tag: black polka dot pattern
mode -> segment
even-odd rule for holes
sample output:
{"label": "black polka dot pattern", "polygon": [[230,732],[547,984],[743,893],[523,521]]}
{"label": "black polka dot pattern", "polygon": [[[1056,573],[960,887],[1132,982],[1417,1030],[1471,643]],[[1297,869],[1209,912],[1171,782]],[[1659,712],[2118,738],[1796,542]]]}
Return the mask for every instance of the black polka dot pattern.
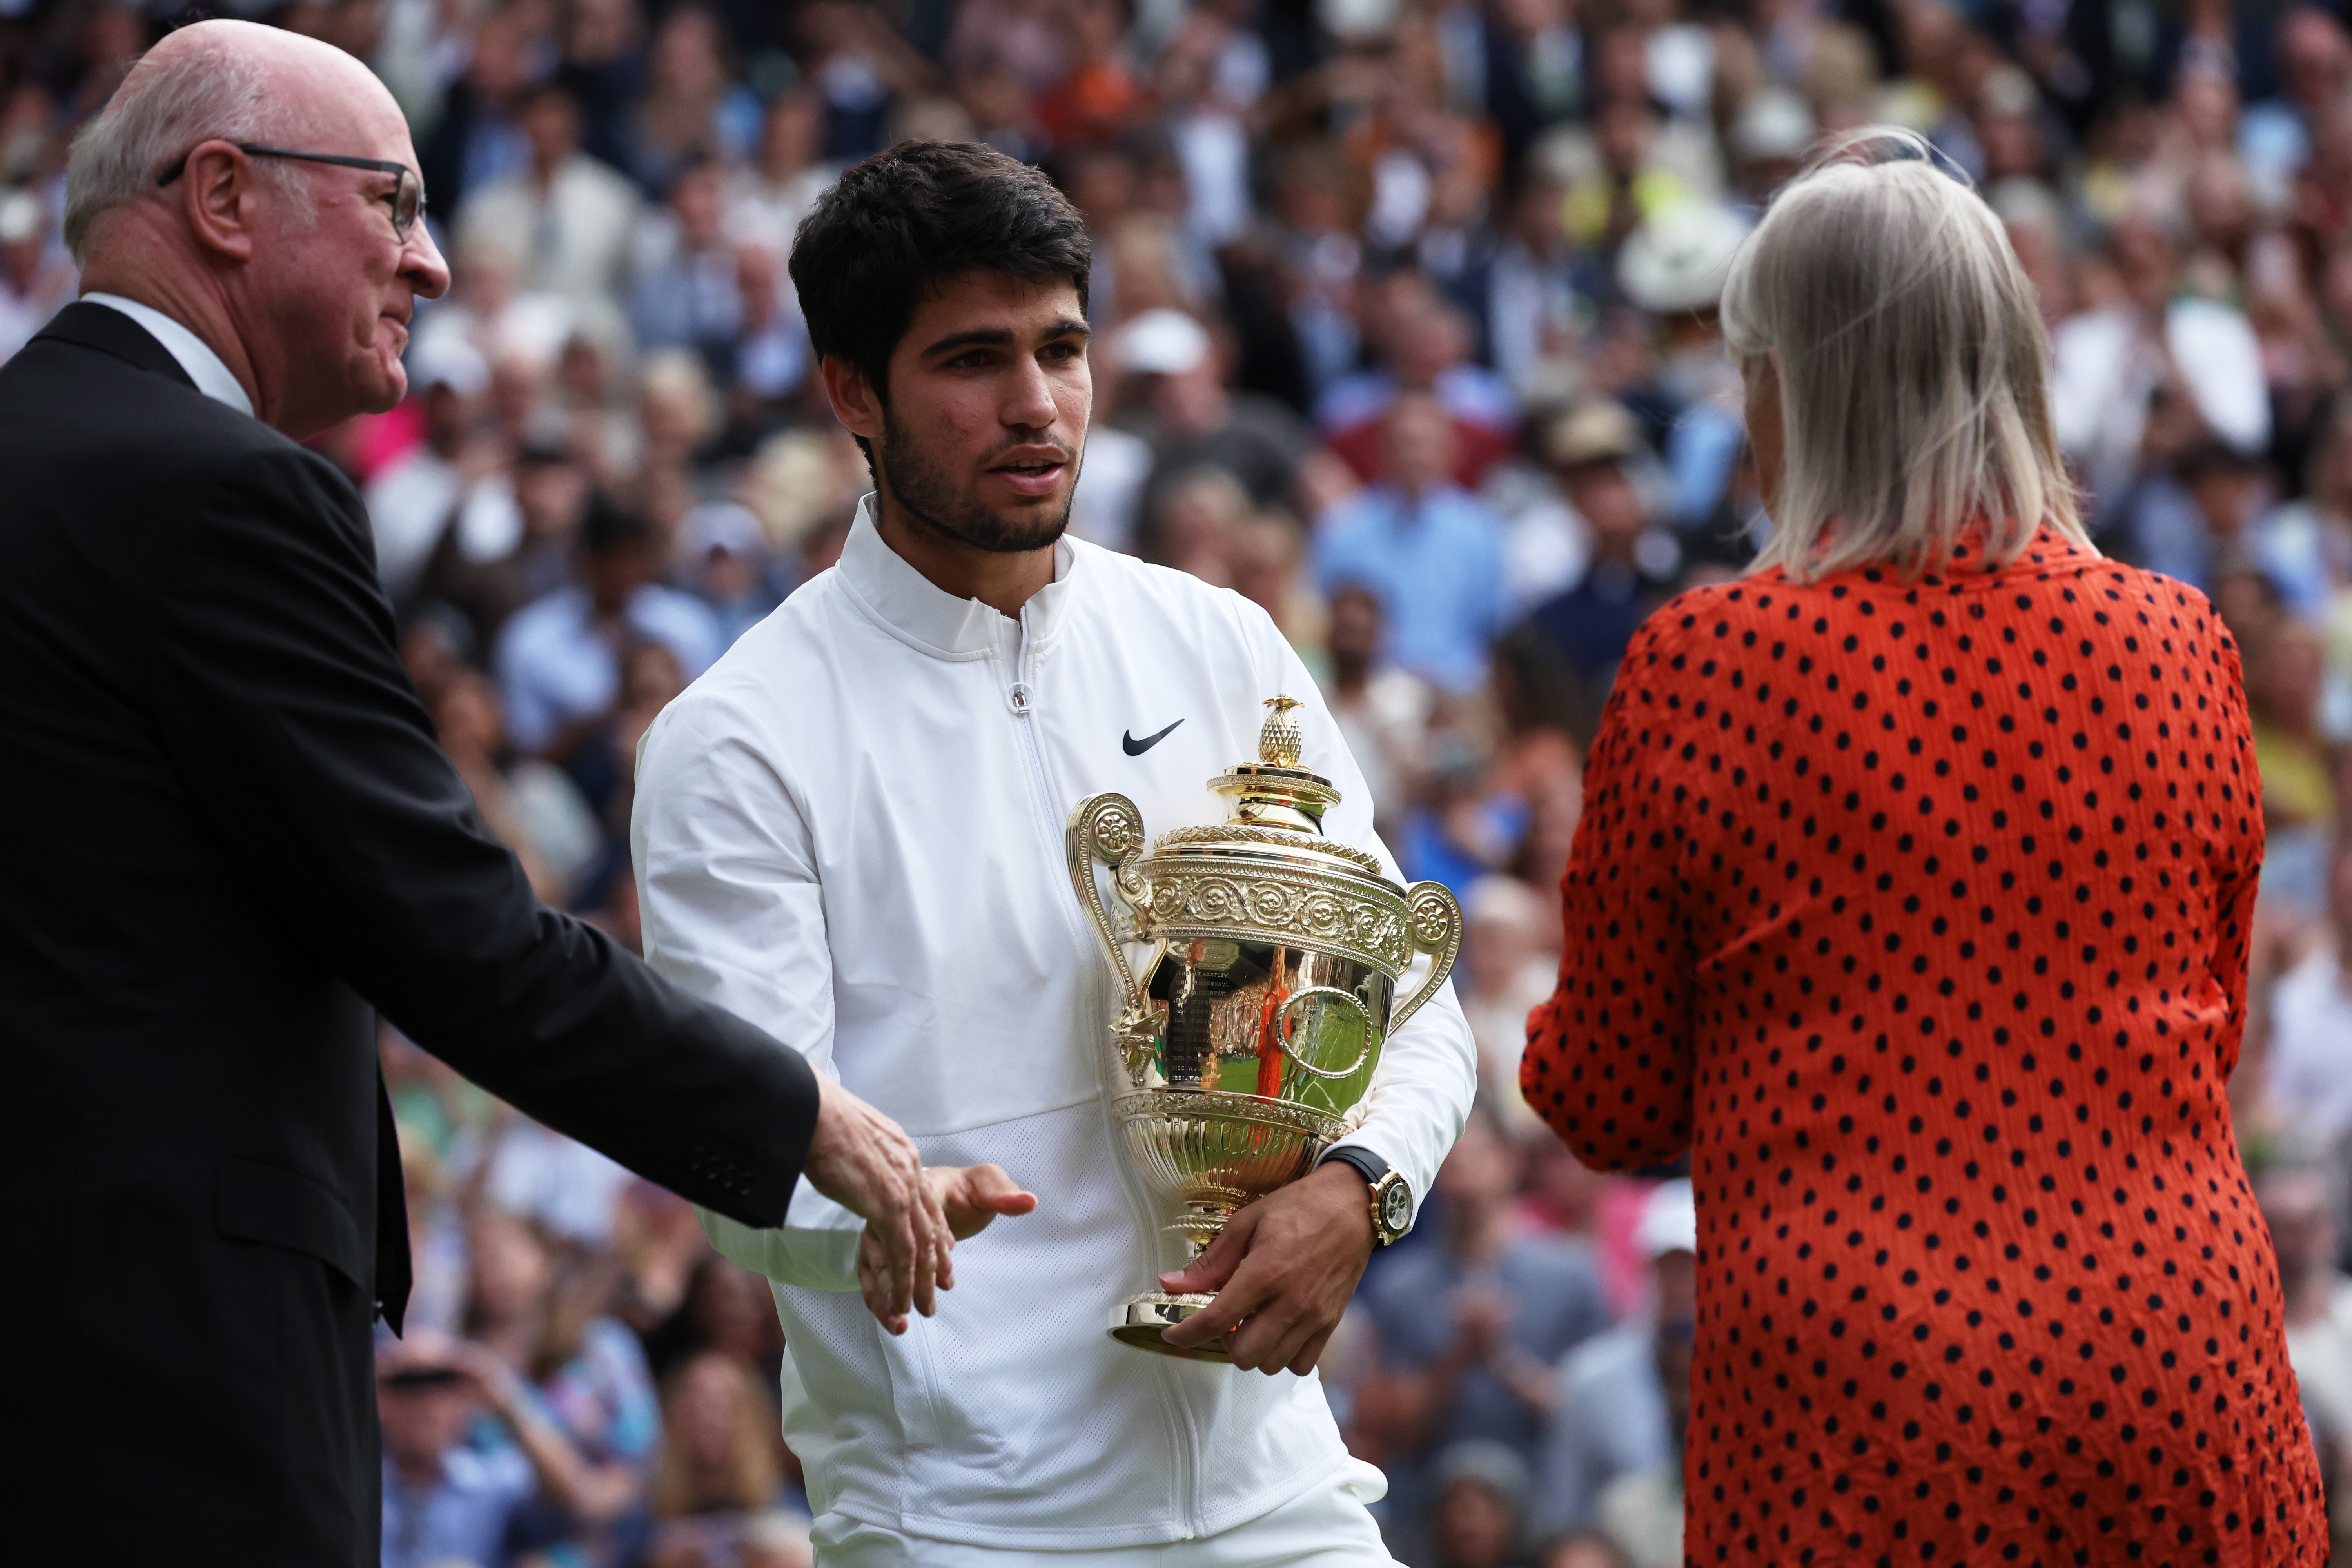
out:
{"label": "black polka dot pattern", "polygon": [[1696,1565],[2319,1564],[2327,1557],[2316,1467],[2284,1350],[2273,1254],[2238,1160],[2223,1089],[2242,1029],[2247,942],[2263,832],[2237,652],[2201,594],[2097,558],[2045,532],[2016,563],[1990,570],[1964,556],[1940,575],[1859,571],[1805,585],[1774,575],[1684,595],[1649,619],[1623,661],[1587,773],[1585,813],[1563,889],[1568,942],[1558,992],[1532,1018],[1522,1081],[1528,1100],[1589,1163],[1632,1168],[1690,1149],[1700,1222],[1700,1319],[1687,1451],[1686,1557]]}

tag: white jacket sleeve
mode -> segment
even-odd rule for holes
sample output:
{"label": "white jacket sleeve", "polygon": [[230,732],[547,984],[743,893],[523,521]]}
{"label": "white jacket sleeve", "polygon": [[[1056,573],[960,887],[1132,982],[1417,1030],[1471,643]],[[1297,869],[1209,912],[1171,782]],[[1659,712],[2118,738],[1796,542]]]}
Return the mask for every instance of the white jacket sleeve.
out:
{"label": "white jacket sleeve", "polygon": [[[1431,1193],[1438,1167],[1460,1135],[1476,1092],[1478,1054],[1450,979],[1406,1024],[1385,1041],[1357,1131],[1334,1147],[1362,1147],[1405,1177],[1417,1205]],[[1283,691],[1299,699],[1305,764],[1329,777],[1343,797],[1323,818],[1326,834],[1378,856],[1390,877],[1404,885],[1399,864],[1373,830],[1370,792],[1313,678],[1263,608],[1234,595],[1244,637],[1257,657],[1268,697]],[[1401,1002],[1428,972],[1423,959],[1401,978],[1396,997]]]}
{"label": "white jacket sleeve", "polygon": [[[699,999],[719,1005],[803,1052],[817,1073],[833,1078],[834,998],[824,913],[804,814],[778,770],[759,752],[753,718],[728,704],[689,693],[660,714],[640,744],[631,837],[646,961],[659,973]],[[795,1189],[781,1228],[760,1230],[702,1209],[703,1226],[720,1254],[774,1280],[816,1289],[856,1290],[855,1261],[864,1221],[814,1190],[803,1176]]]}

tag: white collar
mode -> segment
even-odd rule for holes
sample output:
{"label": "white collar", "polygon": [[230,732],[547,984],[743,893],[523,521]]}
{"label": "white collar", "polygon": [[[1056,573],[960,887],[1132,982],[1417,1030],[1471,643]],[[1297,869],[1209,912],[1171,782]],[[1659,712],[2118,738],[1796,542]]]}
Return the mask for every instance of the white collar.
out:
{"label": "white collar", "polygon": [[91,292],[81,295],[82,301],[106,306],[131,318],[159,342],[185,372],[199,392],[251,417],[254,409],[246,390],[214,350],[186,326],[154,308],[130,299],[107,292]]}
{"label": "white collar", "polygon": [[[881,540],[874,518],[875,495],[870,491],[861,501],[838,563],[845,583],[876,616],[907,640],[940,656],[962,658],[984,656],[1000,648],[1004,616],[977,598],[959,599],[938,587]],[[1066,536],[1055,544],[1054,581],[1034,594],[1023,608],[1022,626],[1028,636],[1041,641],[1050,637],[1061,614],[1077,557],[1076,546]]]}

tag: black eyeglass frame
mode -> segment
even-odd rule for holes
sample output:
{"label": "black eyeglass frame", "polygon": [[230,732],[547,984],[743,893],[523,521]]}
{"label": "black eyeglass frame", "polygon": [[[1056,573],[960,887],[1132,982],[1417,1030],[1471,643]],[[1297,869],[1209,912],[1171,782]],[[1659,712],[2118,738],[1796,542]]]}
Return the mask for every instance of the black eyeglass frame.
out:
{"label": "black eyeglass frame", "polygon": [[[255,144],[230,143],[248,156],[279,158],[394,174],[399,182],[390,197],[395,237],[404,242],[416,220],[424,216],[426,205],[420,177],[405,164],[392,161],[299,151]],[[158,188],[169,186],[184,174],[189,155],[184,155],[161,173],[156,183]],[[400,215],[408,183],[415,182],[419,195],[414,210],[404,223]]]}

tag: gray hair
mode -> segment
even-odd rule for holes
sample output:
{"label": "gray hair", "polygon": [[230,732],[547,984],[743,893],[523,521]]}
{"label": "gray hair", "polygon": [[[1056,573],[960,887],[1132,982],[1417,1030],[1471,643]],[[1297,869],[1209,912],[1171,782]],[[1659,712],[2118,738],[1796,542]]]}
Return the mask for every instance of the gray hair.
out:
{"label": "gray hair", "polygon": [[[162,64],[143,60],[132,68],[106,107],[75,136],[68,162],[63,237],[77,262],[85,262],[90,226],[100,214],[152,193],[163,172],[200,142],[215,138],[246,143],[283,141],[289,112],[283,101],[273,101],[267,69],[251,53],[223,44],[178,50]],[[295,204],[298,221],[310,216],[309,190],[291,166],[276,160],[259,160],[264,175]]]}
{"label": "gray hair", "polygon": [[1940,168],[1924,138],[1896,128],[1869,128],[1843,138],[1782,191],[1731,264],[1720,306],[1727,347],[1748,372],[1778,377],[1786,461],[1758,569],[1780,567],[1801,581],[1865,563],[1895,563],[1912,572],[1943,565],[1963,531],[1980,523],[1990,560],[2011,561],[2043,525],[2090,549],[2057,444],[2048,390],[2049,342],[2033,289],[1997,216],[1963,181]]}

